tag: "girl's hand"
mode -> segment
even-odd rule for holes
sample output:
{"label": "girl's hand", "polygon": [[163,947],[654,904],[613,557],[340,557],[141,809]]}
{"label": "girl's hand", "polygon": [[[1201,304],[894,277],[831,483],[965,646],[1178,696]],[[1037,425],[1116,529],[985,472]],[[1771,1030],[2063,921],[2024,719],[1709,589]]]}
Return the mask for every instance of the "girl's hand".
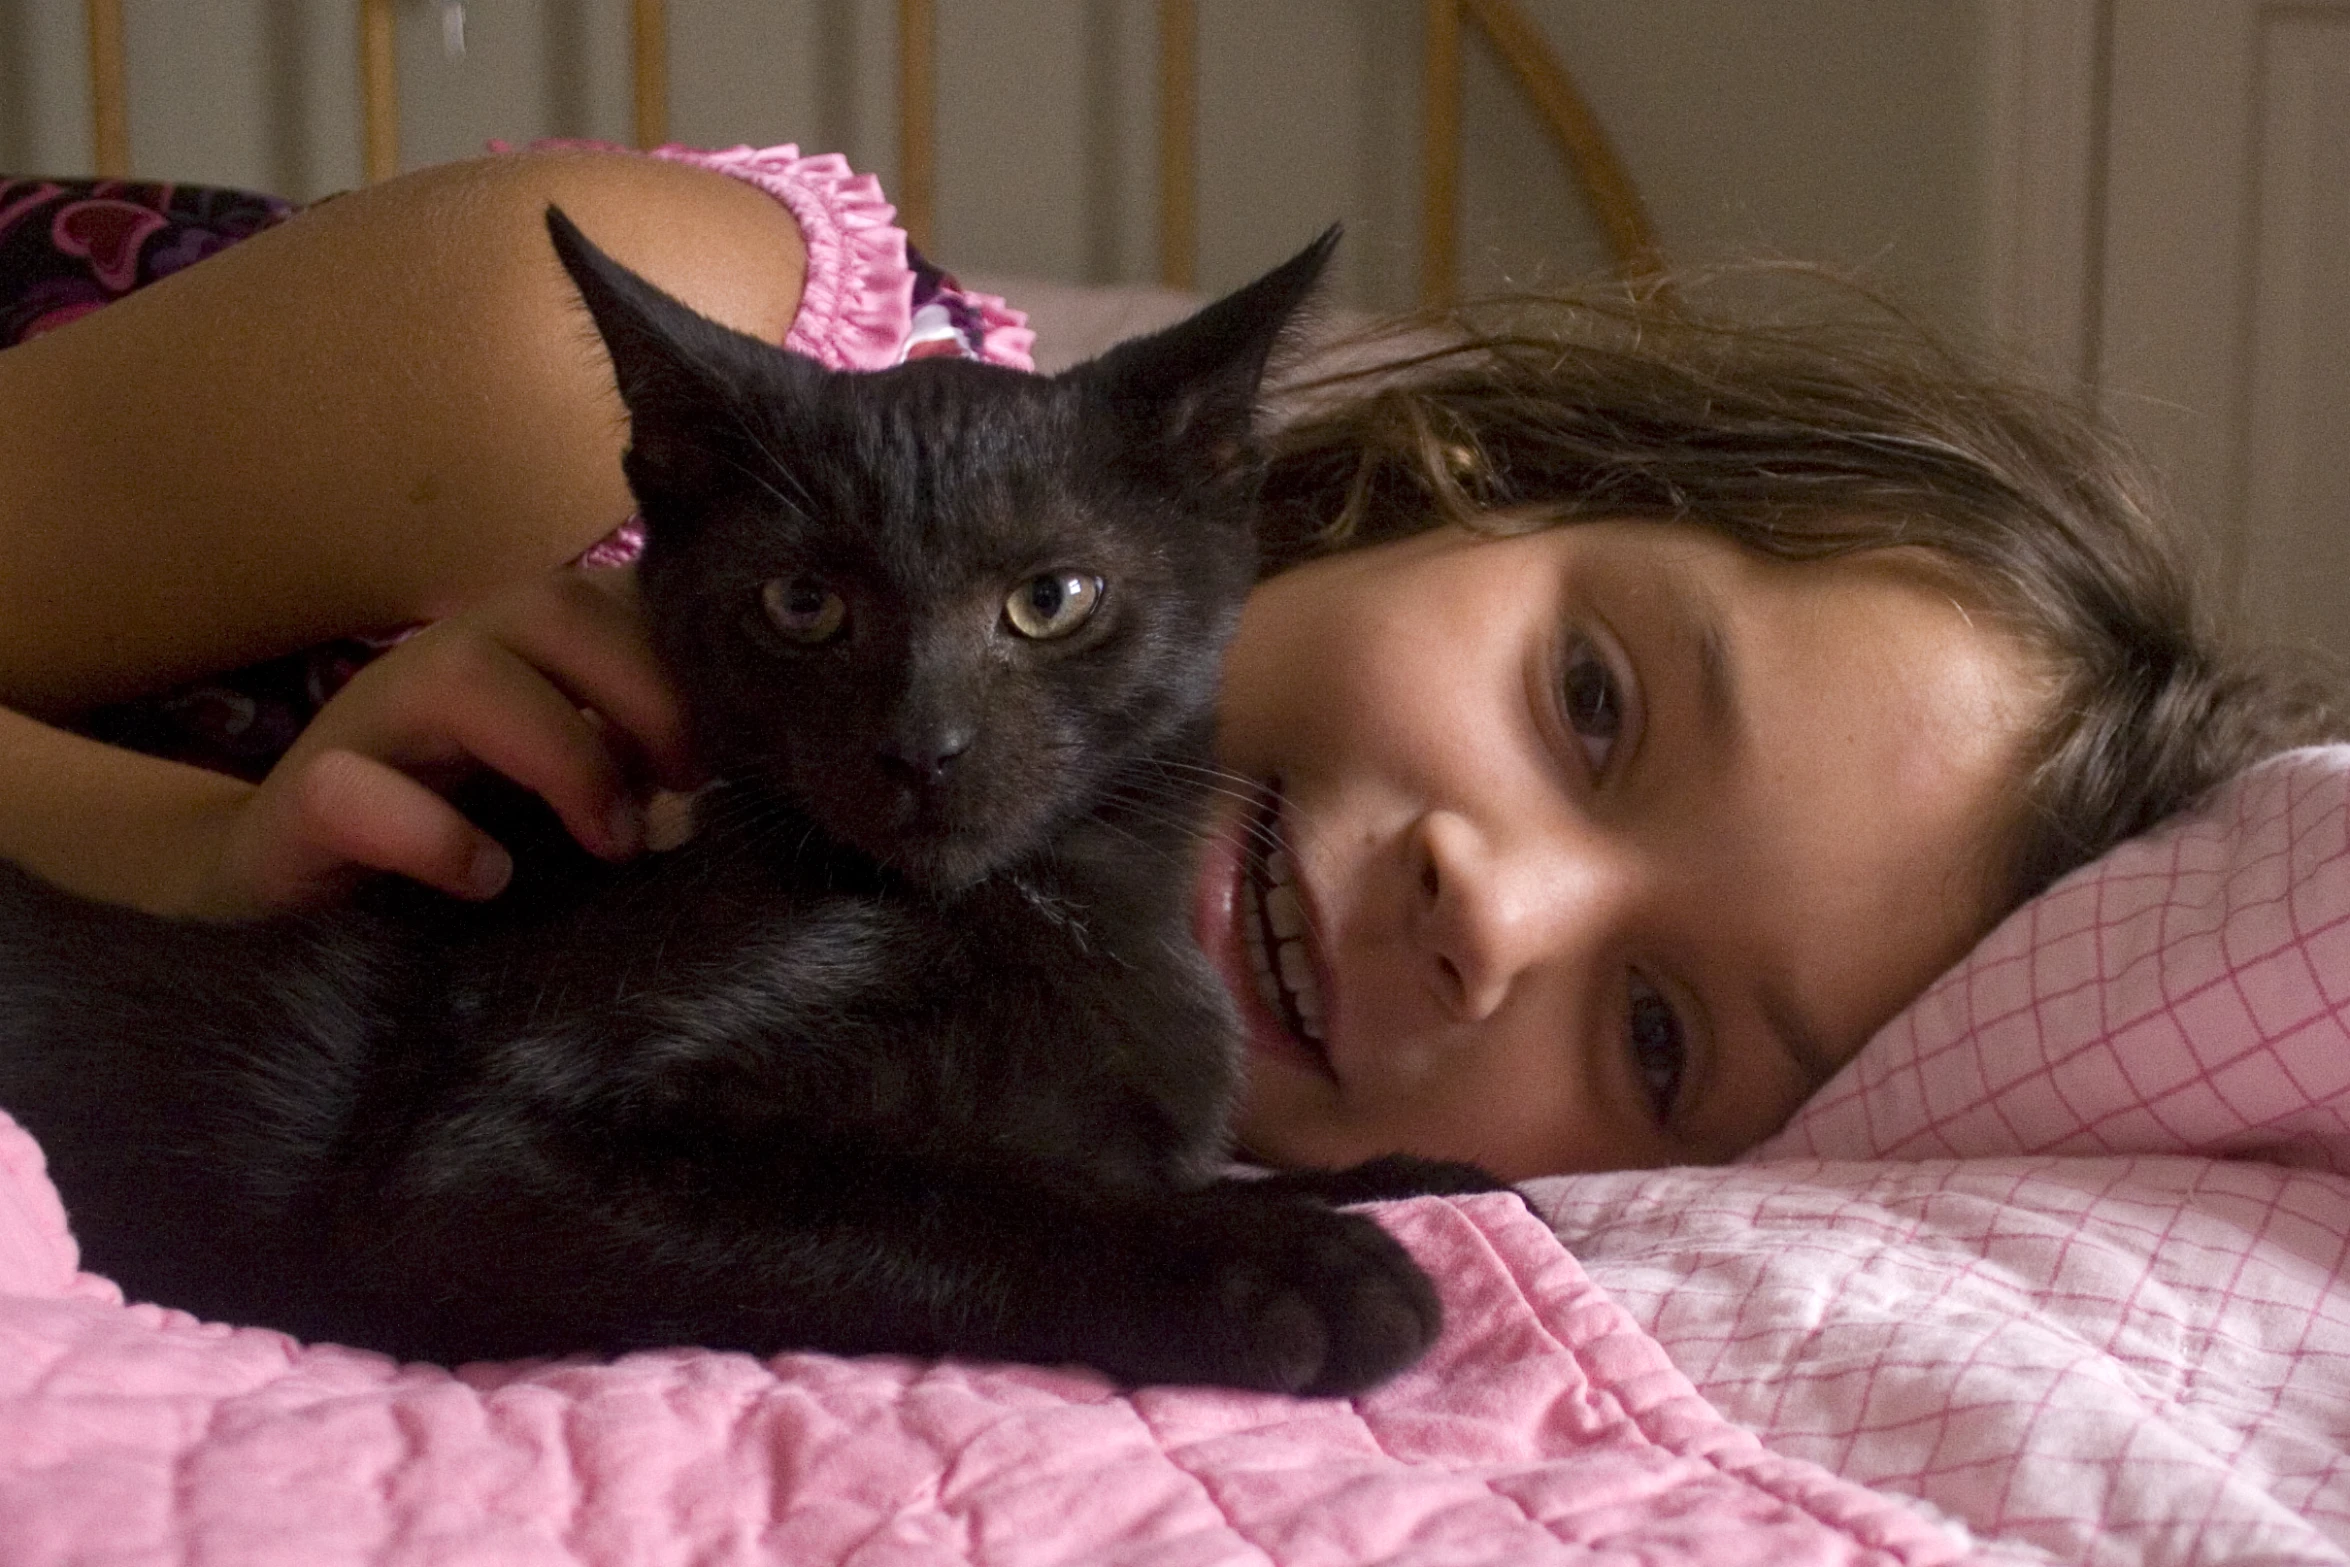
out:
{"label": "girl's hand", "polygon": [[658,668],[638,612],[633,571],[565,569],[528,582],[425,629],[364,668],[322,710],[229,823],[206,902],[210,912],[227,915],[332,904],[372,872],[400,874],[461,898],[486,899],[505,887],[513,866],[505,849],[451,806],[444,793],[485,766],[542,795],[581,844],[606,859],[625,859],[645,847],[645,798],[654,786],[691,788],[694,777],[681,709]]}

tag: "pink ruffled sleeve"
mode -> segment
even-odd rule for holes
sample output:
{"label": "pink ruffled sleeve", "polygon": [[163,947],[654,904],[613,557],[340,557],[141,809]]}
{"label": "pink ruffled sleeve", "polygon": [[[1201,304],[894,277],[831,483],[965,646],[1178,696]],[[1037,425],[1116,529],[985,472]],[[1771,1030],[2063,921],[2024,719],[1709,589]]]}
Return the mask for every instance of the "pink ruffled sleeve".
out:
{"label": "pink ruffled sleeve", "polygon": [[[894,224],[895,211],[873,175],[856,173],[839,153],[802,157],[794,144],[765,148],[697,149],[671,145],[653,149],[650,156],[712,169],[757,185],[790,210],[800,228],[808,255],[801,305],[783,345],[838,370],[877,370],[900,363],[913,332],[916,279],[905,233]],[[945,286],[976,312],[982,324],[980,358],[1012,368],[1033,371],[1033,336],[1023,315],[998,297],[961,290],[948,279]]]}

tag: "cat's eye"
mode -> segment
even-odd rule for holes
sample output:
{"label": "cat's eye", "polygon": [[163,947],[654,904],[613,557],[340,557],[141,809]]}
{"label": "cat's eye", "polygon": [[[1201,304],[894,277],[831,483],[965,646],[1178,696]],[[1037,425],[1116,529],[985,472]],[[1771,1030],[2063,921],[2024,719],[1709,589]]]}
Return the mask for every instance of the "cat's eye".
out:
{"label": "cat's eye", "polygon": [[846,621],[847,607],[842,597],[818,578],[804,575],[770,580],[761,589],[763,607],[770,623],[785,637],[800,644],[814,646],[829,641],[839,633]]}
{"label": "cat's eye", "polygon": [[1659,1123],[1668,1122],[1681,1097],[1690,1057],[1684,1023],[1670,1000],[1636,972],[1628,977],[1626,1038],[1635,1075]]}
{"label": "cat's eye", "polygon": [[1100,578],[1073,571],[1061,570],[1041,574],[1021,584],[1006,599],[1006,615],[1016,632],[1032,640],[1050,640],[1070,635],[1089,620],[1100,604],[1104,585]]}

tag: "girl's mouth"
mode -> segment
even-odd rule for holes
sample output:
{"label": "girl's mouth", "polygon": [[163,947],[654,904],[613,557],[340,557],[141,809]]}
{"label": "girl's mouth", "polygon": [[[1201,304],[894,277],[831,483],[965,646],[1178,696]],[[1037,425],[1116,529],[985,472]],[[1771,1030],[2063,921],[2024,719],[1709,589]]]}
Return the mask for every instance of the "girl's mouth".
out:
{"label": "girl's mouth", "polygon": [[1330,1069],[1326,1040],[1326,978],[1315,958],[1310,919],[1294,859],[1282,834],[1282,797],[1277,784],[1268,790],[1247,834],[1234,913],[1245,949],[1257,999],[1327,1074]]}

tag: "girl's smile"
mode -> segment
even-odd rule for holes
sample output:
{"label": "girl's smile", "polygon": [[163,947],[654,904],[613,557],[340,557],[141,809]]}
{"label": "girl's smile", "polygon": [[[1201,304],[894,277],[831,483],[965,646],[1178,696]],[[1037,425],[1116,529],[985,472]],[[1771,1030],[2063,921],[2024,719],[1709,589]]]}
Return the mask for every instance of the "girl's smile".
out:
{"label": "girl's smile", "polygon": [[1984,850],[2008,842],[2016,746],[2029,718],[2024,658],[1924,573],[1887,558],[1795,567],[1764,561],[1692,526],[1628,522],[1563,526],[1497,539],[1450,528],[1313,562],[1257,589],[1227,661],[1219,757],[1252,786],[1227,812],[1198,884],[1197,931],[1241,1004],[1251,1050],[1242,1138],[1252,1154],[1278,1164],[1341,1165],[1394,1150],[1477,1160],[1505,1177],[1727,1158],[1763,1137],[1992,920],[2001,868]]}
{"label": "girl's smile", "polygon": [[1199,887],[1194,925],[1239,1005],[1251,1057],[1266,1056],[1292,1068],[1334,1078],[1327,1026],[1334,986],[1301,870],[1288,844],[1284,822],[1284,798],[1277,782],[1261,785],[1250,798],[1232,804],[1210,847]]}

